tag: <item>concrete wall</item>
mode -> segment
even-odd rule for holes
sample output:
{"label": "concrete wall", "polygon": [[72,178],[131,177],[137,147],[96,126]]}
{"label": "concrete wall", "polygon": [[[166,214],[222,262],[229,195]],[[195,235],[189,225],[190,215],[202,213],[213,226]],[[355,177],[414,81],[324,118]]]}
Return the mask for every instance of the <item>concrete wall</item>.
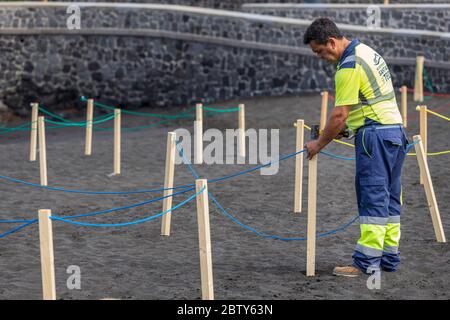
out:
{"label": "concrete wall", "polygon": [[[2,50],[0,57],[0,101],[19,113],[29,112],[29,102],[37,100],[51,109],[72,107],[82,95],[96,98],[108,103],[117,103],[131,107],[158,105],[163,106],[192,104],[199,101],[208,102],[255,96],[279,95],[333,89],[334,66],[318,61],[302,43],[303,34],[310,21],[295,20],[242,13],[166,6],[114,7],[99,6],[82,8],[82,30],[68,30],[66,24],[66,6],[5,6],[0,4],[0,46]],[[421,51],[426,55],[427,71],[439,91],[450,91],[449,74],[450,35],[430,32],[401,32],[397,30],[363,30],[349,26],[343,28],[348,37],[357,37],[380,52],[389,62],[395,85],[413,85],[415,55]]]}

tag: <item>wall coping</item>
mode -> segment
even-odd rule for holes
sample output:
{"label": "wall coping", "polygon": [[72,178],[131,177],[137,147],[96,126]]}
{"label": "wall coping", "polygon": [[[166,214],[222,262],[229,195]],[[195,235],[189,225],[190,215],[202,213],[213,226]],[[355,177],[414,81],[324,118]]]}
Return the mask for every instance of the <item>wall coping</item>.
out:
{"label": "wall coping", "polygon": [[[0,2],[0,8],[64,8],[74,4],[82,8],[113,8],[138,9],[168,11],[172,11],[184,13],[204,15],[254,21],[258,22],[301,27],[305,27],[310,26],[311,20],[277,17],[265,15],[225,10],[213,9],[198,7],[175,5],[147,4],[123,3],[107,3],[99,2],[95,3],[77,2],[32,2],[28,1],[20,2]],[[337,26],[342,30],[360,32],[365,32],[371,34],[381,34],[398,35],[416,37],[428,37],[435,38],[450,39],[450,32],[445,33],[441,32],[422,30],[405,29],[383,28],[372,29],[368,27],[337,23]]]}
{"label": "wall coping", "polygon": [[324,3],[316,4],[307,4],[285,3],[246,3],[240,7],[244,9],[250,8],[261,9],[364,9],[370,6],[376,6],[382,9],[428,9],[432,10],[445,9],[450,9],[450,4],[412,4],[391,4],[385,5],[381,3],[379,4],[368,3],[364,4],[342,4],[332,3],[328,4]]}

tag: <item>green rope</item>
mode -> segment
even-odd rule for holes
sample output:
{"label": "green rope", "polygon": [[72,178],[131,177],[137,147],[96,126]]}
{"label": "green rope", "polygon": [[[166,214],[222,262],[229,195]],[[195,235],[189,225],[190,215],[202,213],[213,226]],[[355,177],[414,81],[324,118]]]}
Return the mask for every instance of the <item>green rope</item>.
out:
{"label": "green rope", "polygon": [[108,115],[107,117],[100,120],[94,121],[85,122],[79,123],[75,122],[63,123],[55,121],[49,120],[50,119],[45,119],[45,122],[62,126],[67,126],[65,127],[74,126],[85,127],[88,123],[97,124],[103,123],[115,118],[115,115]]}
{"label": "green rope", "polygon": [[38,110],[45,114],[46,114],[54,118],[64,122],[72,122],[56,114],[51,112],[40,106],[39,106]]}
{"label": "green rope", "polygon": [[[196,110],[196,107],[192,107],[185,111],[175,115],[169,115],[150,113],[131,111],[122,109],[121,112],[125,114],[129,114],[139,116],[157,117],[158,118],[175,120],[177,119],[190,118],[189,112]],[[235,112],[239,111],[239,108],[230,108],[220,109],[203,106],[203,109],[209,111],[220,113]],[[94,105],[103,108],[110,110],[115,110],[116,107],[104,104],[94,101]],[[80,100],[86,102],[87,100],[83,95]]]}
{"label": "green rope", "polygon": [[67,125],[60,125],[56,126],[46,126],[46,130],[49,129],[49,130],[54,129],[67,128]]}
{"label": "green rope", "polygon": [[232,108],[220,109],[214,108],[203,106],[203,109],[209,111],[218,113],[222,113],[235,112],[239,111],[239,108]]}
{"label": "green rope", "polygon": [[[183,114],[177,115],[167,115],[150,113],[138,112],[121,109],[121,113],[134,115],[139,116],[145,116],[161,118],[170,119],[176,119],[183,118],[187,117]],[[94,101],[94,105],[104,109],[113,110],[117,109],[116,107],[107,105],[97,102]],[[86,101],[88,100],[84,97],[80,97],[82,101]]]}
{"label": "green rope", "polygon": [[[430,78],[428,76],[427,72],[425,68],[423,68],[423,75],[425,86],[426,89],[433,94],[435,93],[434,87],[432,83]],[[432,96],[426,96],[425,95],[424,100],[427,100],[432,99]]]}
{"label": "green rope", "polygon": [[[152,124],[134,127],[122,128],[121,130],[124,132],[128,132],[137,131],[145,129],[150,128],[173,121],[172,119],[167,119]],[[95,126],[94,131],[111,131],[115,128],[102,128],[96,127]],[[213,116],[216,113],[210,112],[205,112],[204,116],[205,118]],[[191,119],[192,118],[196,117],[194,115],[190,115]]]}
{"label": "green rope", "polygon": [[[141,126],[135,127],[126,128],[121,128],[121,131],[126,132],[133,131],[137,131],[148,128],[156,126],[170,121],[171,120],[164,120],[148,125]],[[100,128],[96,127],[95,126],[94,131],[111,131],[115,128]]]}
{"label": "green rope", "polygon": [[81,127],[85,126],[85,124],[73,123],[69,123],[65,122],[61,123],[61,122],[54,121],[47,119],[45,119],[45,122],[48,123],[54,124],[67,127],[73,126],[77,126]]}
{"label": "green rope", "polygon": [[[64,122],[69,123],[74,123],[83,124],[87,122],[85,121],[72,121],[64,118],[56,114],[51,112],[44,108],[40,106],[38,110],[52,117]],[[105,115],[104,115],[94,118],[93,117],[93,121],[103,120],[103,119],[107,118],[112,115],[110,113]]]}
{"label": "green rope", "polygon": [[[125,110],[121,110],[122,113],[140,116],[144,116],[164,118],[164,120],[152,124],[135,127],[125,128],[121,129],[124,131],[136,131],[153,127],[167,123],[170,121],[181,119],[190,119],[195,118],[195,114],[192,114],[192,111],[196,111],[196,107],[192,107],[176,115],[166,115],[149,113],[137,112]],[[79,127],[85,127],[88,122],[85,121],[77,122],[66,119],[48,110],[43,107],[39,106],[39,111],[60,121],[56,121],[45,119],[46,123],[54,124],[54,126],[47,126],[46,129],[56,129],[76,126]],[[239,108],[221,108],[221,109],[203,106],[203,110],[205,110],[204,116],[207,117],[217,113],[226,113],[239,111]],[[17,131],[28,131],[32,129],[30,127],[26,128],[25,127],[30,126],[30,121],[19,126],[10,128],[0,127],[0,135]],[[115,116],[107,113],[106,115],[97,117],[93,119],[92,124],[100,124],[109,121]],[[94,100],[94,105],[110,110],[115,110],[115,107],[96,102]],[[114,129],[112,128],[104,128],[94,127],[94,131],[109,131]],[[87,101],[86,97],[81,97],[81,101]]]}
{"label": "green rope", "polygon": [[126,114],[134,115],[139,116],[145,116],[152,117],[163,118],[173,120],[181,118],[183,118],[186,116],[178,115],[164,115],[148,113],[138,112],[126,110],[122,110],[123,113]]}
{"label": "green rope", "polygon": [[434,94],[435,92],[434,87],[432,83],[430,78],[429,78],[426,70],[424,67],[423,71],[423,75],[425,82],[425,86],[430,92]]}
{"label": "green rope", "polygon": [[0,129],[0,134],[2,134],[16,131],[25,130],[29,130],[32,128],[26,128],[24,127],[30,126],[30,122],[28,122],[21,125],[14,127],[10,127],[8,128],[4,127]]}

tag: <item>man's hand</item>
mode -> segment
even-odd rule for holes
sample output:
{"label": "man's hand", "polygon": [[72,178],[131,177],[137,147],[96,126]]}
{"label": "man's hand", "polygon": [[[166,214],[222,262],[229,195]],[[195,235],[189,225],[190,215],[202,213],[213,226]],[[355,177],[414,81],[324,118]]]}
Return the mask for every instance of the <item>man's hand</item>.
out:
{"label": "man's hand", "polygon": [[317,140],[313,140],[305,144],[304,147],[307,152],[307,159],[310,160],[317,154],[330,142],[339,135],[344,132],[346,126],[345,123],[351,108],[351,106],[338,106],[333,109],[331,116],[328,121],[322,133]]}
{"label": "man's hand", "polygon": [[306,149],[307,153],[307,159],[310,160],[317,154],[318,154],[323,147],[321,147],[318,140],[312,140],[305,144],[304,147]]}

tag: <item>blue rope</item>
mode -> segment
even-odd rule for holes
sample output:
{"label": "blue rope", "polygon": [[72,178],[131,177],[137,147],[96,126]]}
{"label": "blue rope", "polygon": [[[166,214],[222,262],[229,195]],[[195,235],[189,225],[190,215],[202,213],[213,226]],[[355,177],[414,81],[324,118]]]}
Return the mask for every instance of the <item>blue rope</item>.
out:
{"label": "blue rope", "polygon": [[[54,220],[59,220],[70,223],[77,224],[82,224],[75,222],[65,220],[67,219],[90,216],[102,214],[112,212],[135,207],[140,206],[154,202],[165,198],[174,196],[180,194],[185,193],[194,189],[195,188],[191,188],[187,190],[183,190],[173,194],[140,203],[122,207],[118,208],[114,208],[112,209],[99,212],[84,214],[73,216],[65,217],[65,219],[60,218],[52,216],[56,219]],[[0,239],[5,237],[18,231],[38,221],[38,219],[34,219],[30,220],[0,220],[0,223],[25,223],[13,229],[0,235]],[[138,222],[132,223],[128,224],[133,224],[140,223],[139,221],[145,222],[152,219],[144,220],[138,220]],[[160,215],[158,215],[151,218],[153,219]],[[177,207],[175,207],[171,210],[175,210]]]}
{"label": "blue rope", "polygon": [[[279,158],[266,164],[262,165],[243,171],[230,175],[219,178],[208,180],[208,183],[211,183],[225,180],[238,176],[258,170],[264,167],[266,167],[278,162],[286,160],[304,152],[306,151],[304,149],[295,153],[286,155]],[[177,145],[178,150],[180,150],[178,147]]]}
{"label": "blue rope", "polygon": [[115,192],[111,191],[97,192],[93,191],[73,190],[55,187],[44,186],[37,184],[1,175],[0,174],[0,179],[2,179],[17,183],[23,184],[29,186],[55,191],[60,191],[69,193],[73,193],[93,195],[126,195],[135,194],[150,193],[154,193],[168,190],[183,189],[189,188],[194,186],[194,184],[189,184],[171,188],[150,189],[144,190],[138,190],[126,192]]}
{"label": "blue rope", "polygon": [[[176,148],[177,148],[180,155],[183,159],[184,163],[187,164],[188,167],[195,179],[199,179],[200,178],[198,174],[197,174],[195,170],[192,166],[190,162],[185,156],[182,148],[181,150],[179,146],[180,140],[176,141]],[[210,182],[209,180],[208,183]]]}
{"label": "blue rope", "polygon": [[[354,160],[357,158],[350,158],[337,155],[328,152],[322,151],[319,152],[326,155],[328,155],[327,156],[343,160]],[[420,142],[417,140],[407,145],[405,149],[405,152],[408,153],[413,146],[418,143]]]}
{"label": "blue rope", "polygon": [[[210,197],[218,209],[221,211],[233,221],[242,227],[250,231],[251,231],[260,236],[285,241],[303,241],[307,240],[307,237],[290,237],[290,238],[273,235],[269,235],[259,231],[244,224],[239,221],[226,211],[218,202],[212,194],[208,192],[209,197]],[[347,228],[358,219],[358,215],[342,226],[334,230],[324,233],[320,234],[316,234],[316,238],[324,237],[328,235],[337,233],[346,229]],[[194,177],[198,180],[199,176],[189,161],[185,157],[182,149],[180,150],[177,142],[176,144],[177,148],[184,160],[184,162],[188,167]],[[304,150],[300,151],[303,152]]]}
{"label": "blue rope", "polygon": [[420,141],[421,140],[417,140],[415,141],[414,141],[411,143],[407,145],[406,150],[405,152],[408,153],[414,145],[419,143]]}
{"label": "blue rope", "polygon": [[133,221],[124,223],[110,224],[102,224],[84,223],[76,221],[67,220],[67,219],[56,216],[50,216],[50,219],[64,222],[75,225],[90,227],[121,227],[139,224],[155,219],[175,210],[182,206],[191,201],[204,191],[205,187],[204,186],[201,190],[196,193],[172,208],[164,211],[160,213],[146,218]]}
{"label": "blue rope", "polygon": [[341,156],[326,152],[327,151],[320,151],[320,153],[324,154],[331,157],[343,160],[354,160],[357,159],[353,157],[351,158]]}
{"label": "blue rope", "polygon": [[[111,191],[100,192],[77,190],[71,190],[62,188],[43,186],[38,184],[27,182],[6,176],[0,175],[0,179],[8,180],[9,181],[19,183],[30,186],[51,190],[55,191],[59,191],[71,193],[87,194],[94,195],[122,195],[135,194],[157,192],[168,190],[183,189],[189,188],[194,186],[194,184],[189,184],[171,188],[167,188],[144,190],[139,190],[127,192],[109,192]],[[226,176],[209,180],[208,179],[208,183],[212,183],[225,180],[248,173],[252,172],[279,162],[293,157],[304,152],[306,150],[301,150],[301,151],[281,157],[276,160],[267,163],[250,169]],[[177,141],[176,146],[180,152],[179,146],[178,148],[179,141]],[[189,161],[185,159],[185,163],[188,163]]]}
{"label": "blue rope", "polygon": [[[194,184],[189,184],[170,188],[150,189],[138,190],[126,192],[101,191],[97,192],[96,191],[72,190],[63,188],[44,186],[37,184],[1,175],[0,174],[0,179],[2,179],[17,183],[23,184],[29,186],[41,188],[49,190],[65,192],[70,193],[74,193],[92,195],[124,195],[159,192],[169,190],[184,189],[189,188],[194,186]],[[209,180],[208,179],[208,183],[212,183],[225,180],[261,169],[275,163],[288,159],[306,151],[304,149],[295,153],[286,155],[281,157],[276,160],[263,165],[258,166],[250,169],[226,176]],[[344,157],[323,151],[319,151],[328,156],[339,159],[346,160],[355,160],[355,158],[350,158]],[[407,146],[406,151],[408,153],[412,146],[418,143],[418,141],[415,141]],[[179,152],[181,151],[178,145],[181,142],[177,141],[176,146]],[[184,163],[190,165],[189,161],[185,159]]]}
{"label": "blue rope", "polygon": [[[306,150],[302,150],[295,153],[286,155],[281,157],[274,161],[268,162],[269,163],[263,165],[257,166],[253,168],[223,177],[212,179],[208,179],[207,183],[212,183],[229,179],[238,176],[258,170],[264,167],[270,166],[272,164],[288,159],[304,152]],[[196,179],[200,178],[198,177],[190,162],[185,156],[182,149],[180,149],[179,145],[180,141],[178,140],[176,143],[176,147],[185,164],[191,169],[191,171]]]}
{"label": "blue rope", "polygon": [[28,226],[37,222],[39,220],[37,219],[33,219],[35,220],[30,220],[30,221],[9,231],[2,234],[0,234],[0,239],[5,237],[16,232],[17,232],[22,229]]}
{"label": "blue rope", "polygon": [[[306,241],[308,237],[282,237],[275,235],[269,235],[258,231],[253,228],[246,225],[242,223],[235,218],[222,207],[213,196],[212,194],[208,192],[209,196],[218,208],[227,216],[233,221],[242,227],[260,236],[267,238],[275,239],[285,241]],[[328,235],[335,234],[339,232],[344,230],[357,220],[359,216],[354,217],[348,222],[342,226],[334,230],[324,233],[320,234],[316,234],[316,238],[324,237]]]}
{"label": "blue rope", "polygon": [[173,194],[160,197],[150,200],[130,205],[110,209],[97,212],[82,214],[71,216],[67,216],[63,218],[67,219],[73,219],[83,217],[93,216],[103,214],[124,210],[141,206],[155,202],[166,198],[173,197],[177,195],[185,193],[195,189],[194,187],[193,187],[186,190],[183,190]]}
{"label": "blue rope", "polygon": [[0,223],[24,223],[33,221],[35,220],[0,220]]}

